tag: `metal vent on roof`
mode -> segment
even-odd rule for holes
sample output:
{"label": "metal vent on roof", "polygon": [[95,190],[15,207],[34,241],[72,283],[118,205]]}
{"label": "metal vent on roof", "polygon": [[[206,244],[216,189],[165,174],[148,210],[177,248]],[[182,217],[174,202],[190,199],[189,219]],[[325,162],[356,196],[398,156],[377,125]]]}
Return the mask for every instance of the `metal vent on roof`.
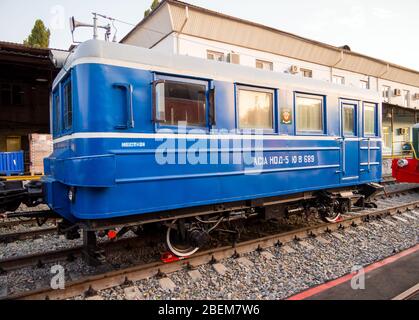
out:
{"label": "metal vent on roof", "polygon": [[350,46],[346,45],[344,45],[338,48],[348,51],[352,51],[351,50]]}

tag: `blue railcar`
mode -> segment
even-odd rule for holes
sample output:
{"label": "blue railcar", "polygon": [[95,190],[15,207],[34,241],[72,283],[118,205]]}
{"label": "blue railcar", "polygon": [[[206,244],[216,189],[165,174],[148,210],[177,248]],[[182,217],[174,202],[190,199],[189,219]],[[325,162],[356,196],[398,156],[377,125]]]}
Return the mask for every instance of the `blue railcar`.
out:
{"label": "blue railcar", "polygon": [[[290,199],[294,207],[287,212],[314,206],[303,201],[310,199],[327,199],[320,212],[329,221],[336,221],[341,213],[368,196],[368,187],[381,180],[381,103],[376,92],[242,66],[183,56],[169,55],[137,47],[92,40],[81,44],[69,58],[53,85],[51,112],[54,152],[45,162],[44,186],[47,204],[70,224],[78,224],[89,230],[95,230],[164,220],[170,225],[204,216],[195,221],[215,224],[221,221],[210,216],[220,211],[248,217],[262,208],[267,216],[276,211],[268,209],[274,204],[283,208],[284,199]],[[197,233],[189,236],[194,249],[204,235]],[[188,255],[194,251],[170,247],[178,255]]]}

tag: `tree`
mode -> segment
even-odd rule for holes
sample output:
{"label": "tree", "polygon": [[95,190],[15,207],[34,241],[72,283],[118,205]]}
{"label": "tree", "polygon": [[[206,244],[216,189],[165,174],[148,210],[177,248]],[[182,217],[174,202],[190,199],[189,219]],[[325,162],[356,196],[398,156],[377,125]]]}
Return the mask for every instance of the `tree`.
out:
{"label": "tree", "polygon": [[30,35],[28,37],[23,43],[28,46],[38,48],[47,48],[49,47],[50,35],[50,30],[46,28],[42,20],[38,19],[35,23]]}
{"label": "tree", "polygon": [[160,3],[159,0],[153,0],[152,4],[151,5],[150,9],[147,9],[144,13],[144,17],[146,17],[154,10],[158,7]]}

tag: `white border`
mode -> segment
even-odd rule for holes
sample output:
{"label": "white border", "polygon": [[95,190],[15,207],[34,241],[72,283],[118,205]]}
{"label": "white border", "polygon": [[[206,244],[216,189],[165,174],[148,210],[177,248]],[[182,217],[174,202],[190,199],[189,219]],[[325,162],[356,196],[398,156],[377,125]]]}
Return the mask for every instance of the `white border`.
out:
{"label": "white border", "polygon": [[[152,139],[161,141],[165,139],[181,139],[196,140],[200,139],[213,140],[232,140],[236,139],[247,140],[291,140],[302,141],[306,140],[313,141],[319,140],[324,141],[330,141],[339,140],[340,136],[299,136],[277,135],[256,135],[208,134],[180,134],[170,133],[166,134],[160,133],[127,133],[105,132],[87,132],[85,133],[76,133],[58,138],[53,140],[54,144],[77,139]],[[371,138],[371,141],[382,141],[382,138]],[[359,137],[359,141],[363,139]]]}

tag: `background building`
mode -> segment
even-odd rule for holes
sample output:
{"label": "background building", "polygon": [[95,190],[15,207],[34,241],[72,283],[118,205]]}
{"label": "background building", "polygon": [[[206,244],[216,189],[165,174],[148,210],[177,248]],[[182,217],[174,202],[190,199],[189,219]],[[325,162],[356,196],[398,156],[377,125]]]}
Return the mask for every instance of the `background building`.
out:
{"label": "background building", "polygon": [[[23,163],[23,172],[36,174],[43,173],[43,158],[51,154],[52,144],[50,133],[49,98],[52,82],[59,70],[54,64],[51,56],[56,50],[32,48],[19,44],[0,42],[0,153],[22,151],[24,152]],[[0,171],[5,170],[0,165]]]}
{"label": "background building", "polygon": [[[217,60],[221,63],[232,63],[279,72],[289,73],[299,77],[307,77],[348,86],[359,87],[379,92],[383,101],[383,141],[385,158],[400,155],[404,144],[412,140],[412,125],[417,122],[417,110],[419,106],[419,72],[398,65],[360,54],[351,51],[349,46],[336,47],[308,39],[258,24],[174,0],[165,0],[147,17],[136,26],[121,42],[164,52]],[[389,173],[389,161],[384,160],[384,172]]]}

